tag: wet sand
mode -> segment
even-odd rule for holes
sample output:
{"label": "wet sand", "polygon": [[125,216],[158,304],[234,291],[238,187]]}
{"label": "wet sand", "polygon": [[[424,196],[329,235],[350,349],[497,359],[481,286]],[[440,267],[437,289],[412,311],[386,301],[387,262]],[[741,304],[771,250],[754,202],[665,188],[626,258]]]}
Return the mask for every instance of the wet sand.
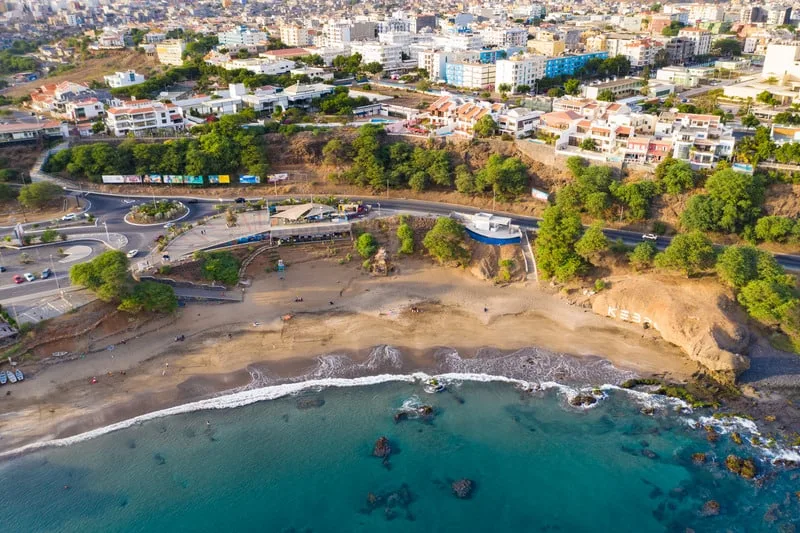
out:
{"label": "wet sand", "polygon": [[[221,305],[191,304],[180,310],[177,320],[158,331],[135,338],[109,338],[115,349],[91,354],[85,358],[38,369],[9,396],[0,397],[0,450],[8,450],[30,442],[76,434],[145,413],[234,390],[277,383],[289,378],[338,371],[325,365],[339,360],[319,359],[326,354],[340,354],[356,365],[369,359],[376,345],[396,346],[403,357],[399,366],[385,360],[377,365],[389,368],[358,368],[361,373],[433,371],[442,369],[441,352],[456,350],[461,360],[469,360],[486,347],[498,351],[492,357],[530,346],[548,351],[531,356],[537,366],[534,376],[559,378],[566,364],[566,378],[591,379],[592,366],[600,357],[608,359],[615,367],[642,375],[664,375],[677,380],[686,379],[698,369],[679,349],[661,340],[656,332],[595,315],[588,310],[572,306],[527,282],[501,287],[474,278],[465,271],[438,267],[419,260],[404,260],[394,275],[378,278],[364,274],[355,263],[340,265],[333,259],[305,260],[301,250],[281,252],[289,267],[283,280],[275,273],[257,275],[242,303]],[[583,374],[551,354],[576,355],[587,363]],[[186,335],[185,342],[174,342],[178,334]],[[505,369],[497,363],[485,368]],[[302,296],[303,302],[294,302],[295,296]]]}

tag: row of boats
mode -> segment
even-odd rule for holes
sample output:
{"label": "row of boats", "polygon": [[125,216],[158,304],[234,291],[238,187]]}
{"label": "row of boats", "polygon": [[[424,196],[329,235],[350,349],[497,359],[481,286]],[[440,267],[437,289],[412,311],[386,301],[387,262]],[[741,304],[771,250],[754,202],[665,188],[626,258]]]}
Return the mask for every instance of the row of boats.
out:
{"label": "row of boats", "polygon": [[4,385],[8,382],[13,383],[24,380],[24,375],[20,369],[15,369],[14,372],[8,371],[0,371],[0,385]]}

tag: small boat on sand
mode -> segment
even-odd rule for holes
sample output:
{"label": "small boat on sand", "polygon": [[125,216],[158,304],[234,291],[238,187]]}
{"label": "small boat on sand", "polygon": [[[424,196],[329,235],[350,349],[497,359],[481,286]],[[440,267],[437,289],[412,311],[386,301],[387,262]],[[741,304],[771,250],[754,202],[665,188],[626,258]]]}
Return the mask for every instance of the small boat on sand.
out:
{"label": "small boat on sand", "polygon": [[24,375],[20,369],[15,369],[15,376],[17,380],[17,381],[21,381],[25,380]]}
{"label": "small boat on sand", "polygon": [[5,373],[6,372],[0,371],[0,385],[3,385],[7,383],[7,377]]}
{"label": "small boat on sand", "polygon": [[8,371],[4,372],[6,373],[8,379],[12,384],[17,382],[17,379],[13,372]]}

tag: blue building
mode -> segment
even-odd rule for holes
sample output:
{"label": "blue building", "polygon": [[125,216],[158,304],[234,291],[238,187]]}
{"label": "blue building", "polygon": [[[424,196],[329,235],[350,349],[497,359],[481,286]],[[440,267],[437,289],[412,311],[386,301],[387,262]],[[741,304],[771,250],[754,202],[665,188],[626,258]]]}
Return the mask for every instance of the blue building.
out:
{"label": "blue building", "polygon": [[545,77],[551,78],[563,75],[572,75],[583,66],[591,59],[597,58],[602,59],[608,59],[608,54],[607,50],[602,52],[594,52],[582,54],[564,56],[547,59],[545,65]]}

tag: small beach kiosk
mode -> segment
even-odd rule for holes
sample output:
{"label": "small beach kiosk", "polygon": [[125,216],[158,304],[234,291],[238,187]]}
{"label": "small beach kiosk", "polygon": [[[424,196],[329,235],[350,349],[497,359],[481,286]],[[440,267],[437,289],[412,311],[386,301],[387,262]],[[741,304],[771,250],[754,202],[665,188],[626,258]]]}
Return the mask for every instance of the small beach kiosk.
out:
{"label": "small beach kiosk", "polygon": [[512,226],[510,218],[493,215],[489,213],[479,213],[471,215],[461,215],[460,217],[465,223],[465,229],[472,239],[485,244],[495,245],[518,244],[521,240],[521,232],[519,226]]}

